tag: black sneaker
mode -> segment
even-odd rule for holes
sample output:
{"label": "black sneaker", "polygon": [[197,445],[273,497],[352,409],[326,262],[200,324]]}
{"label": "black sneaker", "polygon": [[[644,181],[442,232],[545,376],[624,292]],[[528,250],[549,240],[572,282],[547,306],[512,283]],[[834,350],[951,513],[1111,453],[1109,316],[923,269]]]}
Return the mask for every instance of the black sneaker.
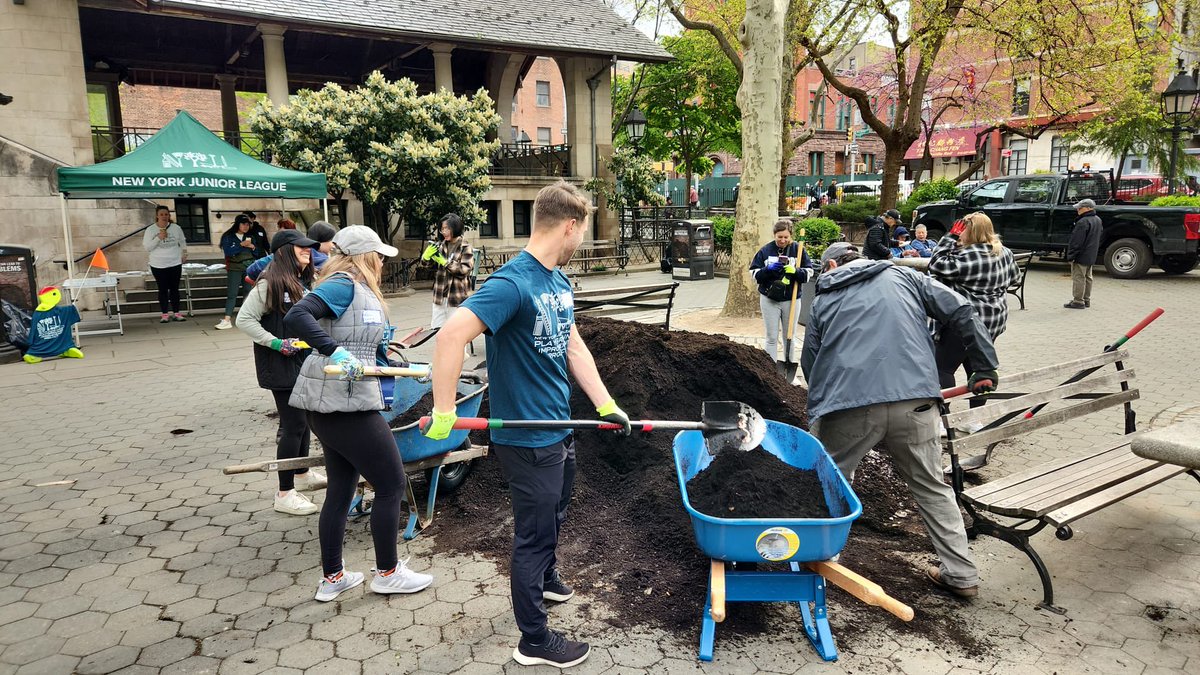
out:
{"label": "black sneaker", "polygon": [[551,571],[550,575],[544,580],[543,591],[543,599],[556,602],[565,602],[573,597],[574,593],[573,589],[562,581],[556,569]]}
{"label": "black sneaker", "polygon": [[590,646],[586,643],[568,640],[561,634],[551,631],[547,631],[547,637],[543,644],[539,645],[530,644],[523,636],[513,654],[513,659],[518,663],[526,666],[545,665],[561,668],[571,667],[582,663],[590,654]]}

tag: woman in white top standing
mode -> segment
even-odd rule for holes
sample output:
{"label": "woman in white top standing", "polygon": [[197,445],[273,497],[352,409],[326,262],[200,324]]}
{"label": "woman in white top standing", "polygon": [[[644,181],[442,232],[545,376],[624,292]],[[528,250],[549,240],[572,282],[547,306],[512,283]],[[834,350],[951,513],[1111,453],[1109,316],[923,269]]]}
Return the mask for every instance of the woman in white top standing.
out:
{"label": "woman in white top standing", "polygon": [[142,244],[149,254],[149,264],[158,288],[158,298],[161,314],[160,323],[166,323],[170,321],[187,321],[180,311],[180,300],[179,289],[182,272],[182,265],[187,261],[187,246],[185,236],[181,228],[171,220],[170,211],[166,206],[161,205],[156,208],[156,222],[145,230]]}

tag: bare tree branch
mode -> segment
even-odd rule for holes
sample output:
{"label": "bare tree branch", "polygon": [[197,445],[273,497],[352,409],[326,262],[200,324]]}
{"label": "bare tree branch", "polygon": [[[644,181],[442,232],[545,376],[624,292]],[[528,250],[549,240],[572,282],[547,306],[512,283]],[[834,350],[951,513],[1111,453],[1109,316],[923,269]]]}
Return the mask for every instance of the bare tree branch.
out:
{"label": "bare tree branch", "polygon": [[704,30],[714,37],[722,51],[729,59],[736,69],[740,78],[743,72],[741,53],[730,43],[726,34],[719,27],[712,23],[688,18],[680,6],[673,0],[665,0],[666,6],[678,22],[685,28],[693,30]]}

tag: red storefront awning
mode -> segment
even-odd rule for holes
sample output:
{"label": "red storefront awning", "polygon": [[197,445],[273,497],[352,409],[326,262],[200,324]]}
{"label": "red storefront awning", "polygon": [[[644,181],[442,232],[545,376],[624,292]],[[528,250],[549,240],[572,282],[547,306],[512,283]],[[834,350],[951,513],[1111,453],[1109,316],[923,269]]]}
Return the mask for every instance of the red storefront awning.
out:
{"label": "red storefront awning", "polygon": [[[934,132],[930,146],[931,156],[935,158],[966,156],[975,154],[975,146],[977,135],[984,127],[953,129]],[[924,153],[925,137],[924,133],[907,151],[904,160],[913,160],[922,158]]]}

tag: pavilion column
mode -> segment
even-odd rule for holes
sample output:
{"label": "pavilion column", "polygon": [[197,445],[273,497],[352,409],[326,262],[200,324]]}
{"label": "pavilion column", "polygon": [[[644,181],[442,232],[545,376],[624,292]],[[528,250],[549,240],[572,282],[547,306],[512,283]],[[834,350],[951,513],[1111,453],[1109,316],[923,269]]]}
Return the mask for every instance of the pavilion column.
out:
{"label": "pavilion column", "polygon": [[285,57],[284,52],[284,39],[285,27],[273,24],[261,24],[257,27],[263,40],[266,87],[268,98],[276,109],[288,104],[289,98],[289,90]]}
{"label": "pavilion column", "polygon": [[450,93],[454,93],[452,63],[452,52],[455,46],[445,43],[434,43],[429,46],[434,58],[435,74],[435,89],[443,89]]}
{"label": "pavilion column", "polygon": [[[585,180],[594,177],[608,177],[605,161],[612,153],[612,118],[610,62],[604,59],[567,57],[557,59],[564,86],[566,102],[567,141],[570,145],[571,175]],[[614,215],[608,211],[607,206],[601,203],[601,211],[597,213],[594,235],[597,239],[618,239],[618,224]]]}
{"label": "pavilion column", "polygon": [[502,118],[497,134],[502,143],[515,143],[516,139],[512,132],[513,102],[525,56],[515,54],[493,54],[489,60],[488,83],[489,94],[495,103],[497,114]]}
{"label": "pavilion column", "polygon": [[220,91],[221,101],[222,125],[223,136],[226,141],[236,146],[239,146],[240,126],[236,94],[236,86],[237,76],[232,74],[217,74],[215,78]]}

